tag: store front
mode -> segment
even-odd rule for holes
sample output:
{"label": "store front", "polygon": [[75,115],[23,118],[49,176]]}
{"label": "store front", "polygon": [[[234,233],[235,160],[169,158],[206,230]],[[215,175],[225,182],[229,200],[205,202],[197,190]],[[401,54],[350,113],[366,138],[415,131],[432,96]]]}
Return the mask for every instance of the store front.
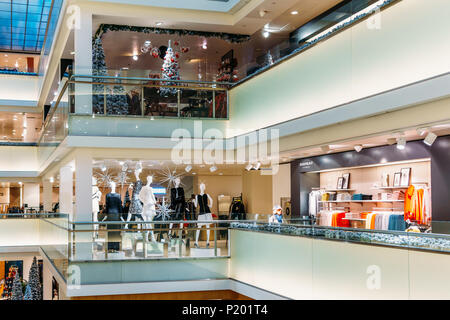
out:
{"label": "store front", "polygon": [[431,147],[420,141],[410,141],[400,150],[397,145],[391,145],[364,149],[359,152],[353,151],[324,155],[296,160],[291,163],[291,191],[293,216],[310,217],[314,225],[381,230],[426,232],[441,233],[449,233],[450,215],[448,211],[450,187],[448,180],[450,173],[450,136],[443,136],[438,138]]}

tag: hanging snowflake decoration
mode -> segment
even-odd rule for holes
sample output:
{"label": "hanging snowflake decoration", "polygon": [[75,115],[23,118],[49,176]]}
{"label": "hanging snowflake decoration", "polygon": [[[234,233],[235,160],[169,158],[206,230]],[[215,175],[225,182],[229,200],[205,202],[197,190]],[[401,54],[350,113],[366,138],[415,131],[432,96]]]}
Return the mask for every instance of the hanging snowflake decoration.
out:
{"label": "hanging snowflake decoration", "polygon": [[95,175],[99,185],[105,187],[109,187],[111,182],[115,181],[114,180],[114,178],[109,171],[109,170],[104,171],[106,172],[100,172]]}
{"label": "hanging snowflake decoration", "polygon": [[[172,171],[167,167],[164,169],[159,173],[157,178],[158,182],[164,185],[167,184],[167,188],[170,189],[170,188],[175,186],[175,180],[178,179],[182,180],[181,179],[183,175],[184,174],[177,174],[176,171],[176,167],[174,171]],[[180,183],[181,187],[184,184]]]}
{"label": "hanging snowflake decoration", "polygon": [[159,221],[166,221],[171,219],[171,213],[175,211],[169,208],[171,207],[164,201],[163,204],[157,204],[156,206],[156,210],[157,216]]}
{"label": "hanging snowflake decoration", "polygon": [[118,183],[122,186],[120,187],[123,188],[123,186],[127,184],[128,180],[127,172],[125,171],[123,171],[119,173],[116,179],[117,179]]}

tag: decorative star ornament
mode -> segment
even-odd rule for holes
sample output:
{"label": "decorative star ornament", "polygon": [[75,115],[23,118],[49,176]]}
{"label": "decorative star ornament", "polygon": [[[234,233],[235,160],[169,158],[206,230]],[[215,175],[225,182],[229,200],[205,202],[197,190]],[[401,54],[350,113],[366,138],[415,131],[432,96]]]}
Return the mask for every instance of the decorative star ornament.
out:
{"label": "decorative star ornament", "polygon": [[115,180],[114,179],[108,169],[104,172],[100,172],[96,174],[96,178],[98,182],[98,184],[105,187],[109,187],[111,182]]}
{"label": "decorative star ornament", "polygon": [[162,217],[162,221],[165,221],[170,220],[171,216],[171,213],[175,211],[171,209],[170,208],[169,206],[164,200],[163,204],[156,204],[156,212],[158,216],[161,215]]}
{"label": "decorative star ornament", "polygon": [[182,187],[181,177],[183,176],[182,172],[181,174],[177,174],[176,171],[176,167],[174,171],[172,171],[167,167],[161,171],[158,175],[158,182],[162,184],[167,184],[167,188],[169,189],[175,186],[175,180],[179,178],[181,183],[180,184]]}

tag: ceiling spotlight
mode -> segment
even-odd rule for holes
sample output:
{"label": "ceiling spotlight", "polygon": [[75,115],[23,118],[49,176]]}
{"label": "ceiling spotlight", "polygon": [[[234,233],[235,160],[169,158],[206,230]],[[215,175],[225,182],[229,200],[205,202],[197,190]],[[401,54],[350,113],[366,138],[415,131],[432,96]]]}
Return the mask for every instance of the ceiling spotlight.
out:
{"label": "ceiling spotlight", "polygon": [[71,171],[74,172],[75,172],[75,167],[71,167]]}
{"label": "ceiling spotlight", "polygon": [[124,163],[124,161],[119,161],[119,165],[121,165],[121,167]]}
{"label": "ceiling spotlight", "polygon": [[259,170],[261,166],[261,162],[257,162],[257,163],[254,167],[255,170]]}
{"label": "ceiling spotlight", "polygon": [[211,166],[209,170],[210,170],[211,173],[215,172],[216,170],[217,172],[217,167],[215,166]]}
{"label": "ceiling spotlight", "polygon": [[264,31],[263,33],[263,37],[266,38],[267,38],[271,35],[270,34],[268,31]]}
{"label": "ceiling spotlight", "polygon": [[50,177],[49,181],[50,183],[54,183],[54,178],[52,177]]}
{"label": "ceiling spotlight", "polygon": [[18,182],[19,185],[22,185],[22,182]]}
{"label": "ceiling spotlight", "polygon": [[437,135],[432,132],[429,132],[427,136],[426,137],[423,142],[427,145],[429,146],[433,146],[432,145],[435,141],[437,139]]}
{"label": "ceiling spotlight", "polygon": [[253,165],[249,163],[245,168],[246,171],[250,171],[253,167]]}
{"label": "ceiling spotlight", "polygon": [[205,51],[208,47],[207,46],[207,44],[205,41],[202,45],[202,47]]}
{"label": "ceiling spotlight", "polygon": [[192,166],[190,165],[189,165],[185,167],[185,171],[188,172],[190,172],[192,170]]}
{"label": "ceiling spotlight", "polygon": [[71,55],[75,55],[75,51],[71,51],[73,52],[70,52]]}
{"label": "ceiling spotlight", "polygon": [[416,131],[418,135],[423,136],[429,131],[429,128],[418,128]]}
{"label": "ceiling spotlight", "polygon": [[322,151],[322,152],[326,153],[330,152],[330,147],[327,145],[322,146],[320,147]]}
{"label": "ceiling spotlight", "polygon": [[295,10],[296,11],[292,11],[291,14],[293,15],[297,15],[299,12]]}
{"label": "ceiling spotlight", "polygon": [[132,57],[134,61],[137,61],[138,60],[138,56],[137,55],[133,55],[133,57]]}
{"label": "ceiling spotlight", "polygon": [[406,139],[402,137],[398,138],[397,139],[397,149],[402,150],[404,150],[406,146]]}
{"label": "ceiling spotlight", "polygon": [[156,26],[160,26],[164,23],[162,22],[156,22],[156,24],[155,22]]}
{"label": "ceiling spotlight", "polygon": [[359,153],[363,148],[363,146],[361,145],[355,145],[354,147],[355,151]]}

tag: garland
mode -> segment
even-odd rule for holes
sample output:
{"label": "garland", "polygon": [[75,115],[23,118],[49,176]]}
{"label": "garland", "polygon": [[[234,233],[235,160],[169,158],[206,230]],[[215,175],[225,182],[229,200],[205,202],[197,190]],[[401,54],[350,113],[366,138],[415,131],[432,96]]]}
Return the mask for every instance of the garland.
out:
{"label": "garland", "polygon": [[124,25],[106,24],[101,24],[95,35],[95,38],[102,37],[106,33],[110,31],[126,31],[144,33],[162,34],[166,34],[182,36],[200,36],[210,38],[218,38],[226,41],[232,43],[240,43],[245,42],[250,40],[250,35],[244,35],[236,34],[213,32],[208,32],[196,31],[180,29],[165,29],[149,27],[128,26]]}

